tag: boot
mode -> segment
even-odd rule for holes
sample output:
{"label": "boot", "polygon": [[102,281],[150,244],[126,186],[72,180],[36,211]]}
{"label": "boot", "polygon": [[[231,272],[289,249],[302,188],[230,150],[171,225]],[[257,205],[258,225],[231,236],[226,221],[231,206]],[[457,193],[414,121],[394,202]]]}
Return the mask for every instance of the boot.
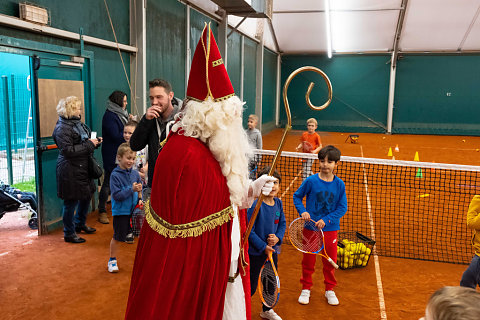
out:
{"label": "boot", "polygon": [[109,224],[109,220],[107,216],[106,212],[99,212],[98,221],[103,224]]}

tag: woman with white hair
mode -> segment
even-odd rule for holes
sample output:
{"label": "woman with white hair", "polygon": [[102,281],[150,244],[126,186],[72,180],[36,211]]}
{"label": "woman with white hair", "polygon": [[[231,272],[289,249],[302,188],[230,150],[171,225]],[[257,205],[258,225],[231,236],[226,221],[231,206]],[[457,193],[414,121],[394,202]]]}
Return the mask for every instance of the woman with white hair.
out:
{"label": "woman with white hair", "polygon": [[82,243],[86,240],[77,235],[77,233],[84,232],[88,234],[94,233],[96,229],[86,226],[86,218],[89,208],[90,201],[95,189],[94,180],[90,177],[88,167],[90,157],[93,153],[96,147],[100,145],[102,138],[90,139],[91,131],[85,124],[81,122],[81,100],[74,96],[70,96],[60,100],[56,108],[59,118],[53,132],[53,138],[59,149],[59,154],[56,169],[57,191],[58,197],[64,200],[63,209],[62,209],[64,229],[64,238],[65,242],[77,243]]}

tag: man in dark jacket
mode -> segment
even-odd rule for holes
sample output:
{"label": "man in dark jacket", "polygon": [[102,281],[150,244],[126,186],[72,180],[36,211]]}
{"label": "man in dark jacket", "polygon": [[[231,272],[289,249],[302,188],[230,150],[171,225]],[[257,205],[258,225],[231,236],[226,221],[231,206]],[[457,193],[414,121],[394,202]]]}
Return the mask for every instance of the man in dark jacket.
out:
{"label": "man in dark jacket", "polygon": [[148,145],[148,187],[151,188],[155,164],[159,153],[161,149],[160,144],[166,137],[174,120],[174,116],[180,111],[182,104],[181,100],[174,97],[174,93],[171,86],[167,81],[159,79],[154,79],[149,82],[149,96],[151,104],[142,118],[131,137],[130,141],[130,145],[133,151],[139,151],[143,149]]}

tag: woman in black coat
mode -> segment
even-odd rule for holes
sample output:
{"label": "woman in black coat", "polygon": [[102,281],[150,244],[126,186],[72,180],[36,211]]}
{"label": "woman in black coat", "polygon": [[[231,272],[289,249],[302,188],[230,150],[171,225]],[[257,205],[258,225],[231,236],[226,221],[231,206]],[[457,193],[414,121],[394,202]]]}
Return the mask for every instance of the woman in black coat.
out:
{"label": "woman in black coat", "polygon": [[53,138],[59,149],[59,154],[56,167],[57,193],[58,197],[64,200],[63,209],[62,209],[64,229],[64,242],[81,243],[86,241],[76,234],[82,232],[89,233],[94,233],[96,229],[86,226],[86,218],[89,208],[91,198],[95,190],[95,185],[93,179],[89,177],[88,166],[89,158],[93,153],[95,149],[101,142],[101,138],[90,139],[91,130],[85,124],[81,122],[81,100],[74,96],[71,96],[61,100],[57,106],[57,111],[59,118],[53,132]]}

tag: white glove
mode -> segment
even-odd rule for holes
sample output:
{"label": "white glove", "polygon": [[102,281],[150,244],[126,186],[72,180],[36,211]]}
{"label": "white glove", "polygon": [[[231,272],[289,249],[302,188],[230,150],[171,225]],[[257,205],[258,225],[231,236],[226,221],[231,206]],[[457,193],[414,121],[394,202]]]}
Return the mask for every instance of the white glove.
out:
{"label": "white glove", "polygon": [[260,192],[264,194],[266,196],[268,196],[272,190],[274,185],[274,181],[278,180],[274,176],[263,175],[251,183],[252,190],[252,194],[254,198],[258,198],[260,196]]}

